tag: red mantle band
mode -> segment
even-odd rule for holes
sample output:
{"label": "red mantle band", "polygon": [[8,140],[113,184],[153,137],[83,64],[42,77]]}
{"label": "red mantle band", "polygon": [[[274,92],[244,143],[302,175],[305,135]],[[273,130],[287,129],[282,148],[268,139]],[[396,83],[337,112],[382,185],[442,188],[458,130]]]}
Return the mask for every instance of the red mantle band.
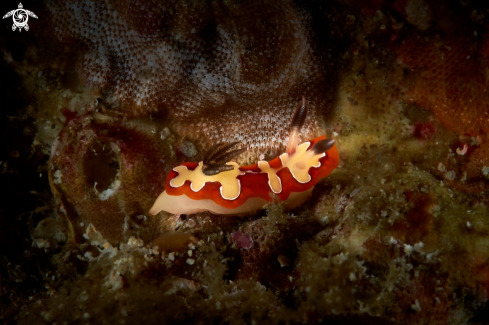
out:
{"label": "red mantle band", "polygon": [[[207,182],[198,192],[194,192],[190,187],[190,181],[186,181],[181,187],[171,187],[169,182],[179,174],[172,169],[166,177],[165,189],[168,195],[179,196],[184,194],[193,200],[209,199],[223,207],[231,209],[241,206],[250,198],[258,197],[268,201],[272,200],[270,195],[273,193],[268,183],[268,174],[262,172],[257,163],[249,166],[241,166],[238,168],[246,174],[237,176],[241,184],[241,191],[238,197],[233,200],[227,200],[222,197],[220,193],[221,184],[217,182]],[[339,164],[339,155],[335,144],[331,149],[327,151],[325,156],[319,159],[321,167],[310,167],[308,172],[312,179],[308,182],[301,185],[292,175],[288,168],[280,169],[277,174],[281,181],[282,185],[282,191],[277,196],[282,200],[286,201],[291,192],[302,192],[308,190],[319,182],[323,178],[328,176]],[[269,162],[270,167],[277,169],[282,168],[282,163],[279,157],[277,157]],[[190,170],[194,170],[198,165],[198,163],[190,162],[185,162],[180,165],[185,166]],[[308,150],[318,141],[325,139],[325,135],[311,140]]]}

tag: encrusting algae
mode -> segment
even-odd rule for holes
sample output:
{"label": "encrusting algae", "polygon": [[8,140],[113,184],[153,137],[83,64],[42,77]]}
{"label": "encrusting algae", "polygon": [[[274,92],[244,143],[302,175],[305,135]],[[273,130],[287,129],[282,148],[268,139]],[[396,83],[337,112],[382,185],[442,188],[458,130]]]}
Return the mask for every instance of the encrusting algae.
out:
{"label": "encrusting algae", "polygon": [[[0,36],[5,65],[0,69],[12,81],[1,84],[7,117],[0,122],[10,140],[1,143],[0,172],[3,202],[0,211],[0,256],[0,319],[7,324],[227,323],[232,324],[487,324],[489,277],[488,177],[486,88],[489,8],[480,2],[435,0],[345,1],[172,2],[148,1],[49,1],[28,8],[38,15],[27,32],[11,34],[11,24]],[[238,200],[244,191],[263,200],[243,215],[234,209],[244,203]],[[160,194],[167,192],[178,209],[152,208]],[[285,192],[304,193],[300,204],[290,207]],[[204,198],[229,211],[223,215],[201,205]],[[177,202],[183,192],[199,210]],[[310,108],[307,116],[293,113],[297,105]],[[260,179],[249,183],[243,180],[245,172]],[[336,161],[328,166],[321,164],[331,157]]]}

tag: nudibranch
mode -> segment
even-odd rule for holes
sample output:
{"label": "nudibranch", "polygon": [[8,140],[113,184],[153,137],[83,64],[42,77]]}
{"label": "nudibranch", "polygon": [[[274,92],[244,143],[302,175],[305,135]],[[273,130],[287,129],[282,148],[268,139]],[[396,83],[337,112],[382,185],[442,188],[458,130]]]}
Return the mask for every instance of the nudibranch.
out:
{"label": "nudibranch", "polygon": [[161,211],[165,211],[174,214],[189,214],[208,211],[214,214],[231,215],[241,215],[254,213],[272,200],[273,193],[283,201],[286,209],[292,209],[304,203],[318,182],[329,175],[339,165],[339,155],[334,140],[322,136],[297,145],[299,132],[305,120],[307,109],[307,101],[303,98],[292,120],[289,141],[286,152],[270,161],[260,161],[250,166],[240,166],[236,163],[227,161],[245,150],[239,149],[228,152],[236,143],[226,144],[220,144],[211,148],[204,156],[204,160],[198,163],[192,162],[186,162],[174,168],[168,173],[165,184],[165,191],[159,195],[149,213],[155,215]]}

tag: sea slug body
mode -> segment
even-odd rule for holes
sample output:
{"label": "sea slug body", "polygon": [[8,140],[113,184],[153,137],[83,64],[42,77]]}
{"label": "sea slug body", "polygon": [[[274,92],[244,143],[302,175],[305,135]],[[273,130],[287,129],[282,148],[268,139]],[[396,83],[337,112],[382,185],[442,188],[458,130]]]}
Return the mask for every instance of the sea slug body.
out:
{"label": "sea slug body", "polygon": [[269,162],[263,160],[251,166],[240,166],[233,162],[226,163],[234,169],[207,177],[202,171],[203,162],[196,163],[186,162],[172,169],[167,176],[165,190],[157,199],[149,213],[155,215],[162,210],[176,214],[190,214],[205,211],[209,211],[214,214],[237,215],[254,213],[264,205],[272,200],[272,193],[276,195],[284,202],[287,209],[292,209],[302,204],[307,198],[316,184],[323,178],[328,176],[339,164],[339,155],[335,143],[325,152],[316,154],[312,149],[315,144],[327,138],[321,136],[299,145],[293,155],[285,153]]}
{"label": "sea slug body", "polygon": [[155,215],[161,211],[177,214],[189,214],[207,211],[215,214],[232,215],[252,214],[272,200],[274,195],[284,202],[286,209],[292,209],[304,203],[312,191],[314,186],[323,178],[327,177],[339,164],[339,156],[334,140],[322,136],[298,145],[300,130],[304,124],[307,114],[307,100],[303,97],[298,106],[290,125],[290,132],[286,152],[270,161],[261,160],[251,166],[240,166],[236,163],[227,161],[246,150],[240,149],[228,151],[239,142],[227,144],[223,143],[215,145],[208,150],[201,162],[186,162],[174,168],[168,173],[165,184],[165,191],[159,195],[149,213]]}

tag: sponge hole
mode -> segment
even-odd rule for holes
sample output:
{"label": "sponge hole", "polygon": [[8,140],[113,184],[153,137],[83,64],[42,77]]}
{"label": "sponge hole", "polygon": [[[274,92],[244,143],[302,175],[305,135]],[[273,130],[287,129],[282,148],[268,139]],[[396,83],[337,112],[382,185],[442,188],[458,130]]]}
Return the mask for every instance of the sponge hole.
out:
{"label": "sponge hole", "polygon": [[86,182],[89,187],[94,188],[99,192],[101,192],[109,188],[110,186],[116,178],[120,168],[119,156],[112,150],[110,144],[97,142],[92,144],[84,157],[83,168]]}

